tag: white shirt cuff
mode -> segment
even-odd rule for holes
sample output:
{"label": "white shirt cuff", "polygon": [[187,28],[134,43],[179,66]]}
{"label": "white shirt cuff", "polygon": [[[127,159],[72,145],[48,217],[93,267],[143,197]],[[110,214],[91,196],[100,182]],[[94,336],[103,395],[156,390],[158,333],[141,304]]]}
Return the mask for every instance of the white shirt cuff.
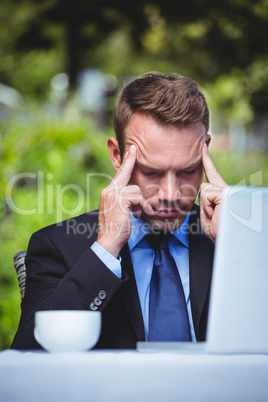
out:
{"label": "white shirt cuff", "polygon": [[112,255],[104,248],[98,243],[96,241],[92,244],[91,248],[92,250],[97,256],[118,278],[122,278],[121,260],[121,256],[118,257],[118,259],[116,258]]}

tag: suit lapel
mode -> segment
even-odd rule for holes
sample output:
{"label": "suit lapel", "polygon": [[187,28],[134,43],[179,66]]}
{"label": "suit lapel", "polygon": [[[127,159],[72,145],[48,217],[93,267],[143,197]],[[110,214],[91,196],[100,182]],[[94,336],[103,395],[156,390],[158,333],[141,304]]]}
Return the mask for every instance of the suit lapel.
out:
{"label": "suit lapel", "polygon": [[202,233],[199,214],[199,208],[195,204],[191,212],[191,214],[189,225],[189,254],[190,276],[190,292],[191,306],[195,330],[197,340],[200,340],[200,326],[206,326],[206,322],[207,318],[205,313],[204,318],[205,322],[201,322],[203,310],[207,305],[209,295],[211,278],[213,261],[214,247],[213,243]]}
{"label": "suit lapel", "polygon": [[120,253],[122,260],[122,270],[127,274],[128,278],[124,283],[119,292],[119,297],[131,323],[134,330],[136,334],[138,341],[144,341],[145,337],[143,321],[136,282],[133,268],[130,254],[128,244],[125,244]]}

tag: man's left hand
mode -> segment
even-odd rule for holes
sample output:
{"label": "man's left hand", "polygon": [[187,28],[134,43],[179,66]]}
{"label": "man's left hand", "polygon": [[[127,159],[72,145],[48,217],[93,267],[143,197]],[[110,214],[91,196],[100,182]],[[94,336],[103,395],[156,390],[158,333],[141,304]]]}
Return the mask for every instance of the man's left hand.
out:
{"label": "man's left hand", "polygon": [[218,224],[220,207],[222,194],[223,189],[228,185],[217,171],[211,159],[209,154],[207,145],[204,143],[202,154],[202,160],[203,166],[207,181],[207,183],[202,183],[200,187],[199,201],[200,207],[200,211],[201,225],[205,235],[209,238],[215,243],[217,235]]}

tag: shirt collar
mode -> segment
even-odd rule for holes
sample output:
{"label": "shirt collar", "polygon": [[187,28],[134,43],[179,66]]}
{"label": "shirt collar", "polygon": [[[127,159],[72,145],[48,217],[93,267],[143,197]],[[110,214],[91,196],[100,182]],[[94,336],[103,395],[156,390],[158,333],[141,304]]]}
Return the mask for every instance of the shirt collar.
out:
{"label": "shirt collar", "polygon": [[[129,248],[131,252],[143,238],[150,230],[150,225],[140,218],[135,218],[132,212],[131,211],[131,216],[132,226],[131,233],[128,242]],[[190,215],[190,212],[189,212],[180,228],[173,232],[172,233],[182,244],[188,248],[189,246],[188,231],[189,233],[188,227]]]}

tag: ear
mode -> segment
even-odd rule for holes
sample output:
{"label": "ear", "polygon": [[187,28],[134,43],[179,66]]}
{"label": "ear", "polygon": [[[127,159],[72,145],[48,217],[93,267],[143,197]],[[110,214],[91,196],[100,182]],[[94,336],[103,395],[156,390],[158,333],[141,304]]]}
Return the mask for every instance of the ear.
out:
{"label": "ear", "polygon": [[207,137],[205,142],[208,147],[209,147],[209,145],[211,141],[211,137],[208,133],[207,136]]}
{"label": "ear", "polygon": [[121,164],[121,162],[120,151],[118,142],[114,137],[110,137],[107,141],[107,144],[110,157],[112,163],[115,170],[117,171],[119,168]]}

